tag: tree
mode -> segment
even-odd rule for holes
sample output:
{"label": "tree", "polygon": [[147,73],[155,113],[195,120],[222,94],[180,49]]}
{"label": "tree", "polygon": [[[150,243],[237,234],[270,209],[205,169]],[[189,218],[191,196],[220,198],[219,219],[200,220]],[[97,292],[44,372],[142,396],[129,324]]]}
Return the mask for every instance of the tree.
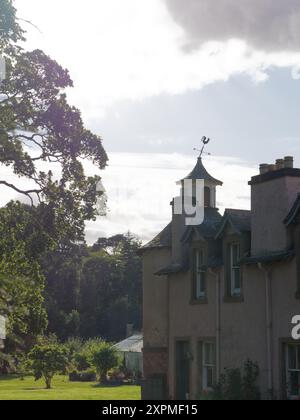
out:
{"label": "tree", "polygon": [[68,362],[67,351],[63,346],[57,343],[47,343],[45,344],[39,344],[35,346],[31,351],[28,356],[30,367],[33,371],[36,380],[43,378],[46,384],[46,389],[51,389],[52,380],[55,374],[64,373]]}
{"label": "tree", "polygon": [[23,38],[23,33],[16,20],[16,13],[11,1],[1,0],[0,5],[1,22],[4,26],[3,41],[0,45],[0,52],[6,59],[6,78],[0,85],[0,163],[10,168],[19,177],[28,179],[33,187],[25,188],[0,178],[0,186],[13,189],[17,194],[25,196],[31,205],[43,204],[43,209],[52,220],[52,224],[58,235],[62,231],[68,234],[69,240],[84,240],[84,222],[95,218],[98,202],[103,210],[105,204],[103,189],[99,187],[101,177],[97,175],[90,177],[85,175],[82,160],[89,160],[100,169],[105,169],[108,159],[100,137],[85,128],[79,110],[68,104],[65,89],[73,86],[69,72],[38,49],[28,53],[14,43]]}
{"label": "tree", "polygon": [[12,4],[12,0],[0,0],[0,47],[3,51],[5,47],[6,47],[12,42],[16,42],[23,39],[23,32],[17,21],[16,16],[16,11]]}
{"label": "tree", "polygon": [[43,272],[45,275],[45,306],[47,310],[48,318],[48,332],[56,334],[62,341],[66,340],[70,337],[78,336],[80,328],[80,315],[79,311],[80,291],[80,285],[83,261],[83,257],[85,253],[85,246],[81,246],[74,244],[67,244],[63,248],[48,253],[43,259],[41,264]]}
{"label": "tree", "polygon": [[120,360],[117,351],[108,343],[104,342],[99,345],[97,350],[93,353],[92,358],[92,362],[96,369],[99,376],[100,383],[106,383],[108,371],[114,368],[118,367]]}
{"label": "tree", "polygon": [[134,324],[135,328],[139,329],[142,325],[142,289],[141,258],[136,254],[140,246],[140,242],[129,234],[126,235],[117,235],[111,238],[99,238],[95,245],[90,248],[90,256],[86,258],[83,267],[81,279],[80,300],[81,334],[87,338],[99,335],[110,341],[117,341],[125,337],[127,324]]}
{"label": "tree", "polygon": [[[10,336],[16,344],[26,340],[33,343],[33,337],[45,330],[47,323],[43,306],[44,290],[45,261],[55,254],[63,259],[66,251],[73,245],[84,240],[84,221],[94,219],[97,213],[105,208],[105,195],[100,187],[100,175],[86,176],[82,161],[89,160],[95,165],[95,170],[104,169],[108,159],[100,138],[85,128],[79,110],[69,104],[64,90],[73,86],[68,70],[64,69],[55,61],[39,50],[27,52],[18,43],[25,39],[25,33],[21,27],[12,0],[0,0],[0,53],[6,60],[6,79],[0,83],[0,164],[6,166],[21,180],[19,184],[4,177],[0,178],[0,189],[10,188],[29,204],[9,203],[0,213],[0,310],[9,315],[9,326]],[[68,331],[76,331],[79,327],[79,318],[75,305],[71,304],[77,297],[70,298],[66,304],[70,309],[61,310],[62,303],[55,301],[58,293],[53,293],[54,299],[65,322]],[[67,270],[69,277],[73,282],[74,276],[69,265]],[[29,187],[24,188],[24,179],[30,183]],[[51,273],[47,284],[51,286]],[[74,281],[78,287],[78,277]]]}
{"label": "tree", "polygon": [[37,247],[40,247],[40,253],[47,242],[45,237],[44,246],[40,236],[40,242],[35,239],[36,232],[32,227],[32,222],[31,217],[24,206],[19,203],[11,203],[0,211],[0,311],[8,317],[8,339],[6,342],[6,349],[14,352],[19,348],[25,350],[30,347],[33,342],[35,337],[43,332],[47,325],[46,313],[43,306],[44,278],[36,258]]}

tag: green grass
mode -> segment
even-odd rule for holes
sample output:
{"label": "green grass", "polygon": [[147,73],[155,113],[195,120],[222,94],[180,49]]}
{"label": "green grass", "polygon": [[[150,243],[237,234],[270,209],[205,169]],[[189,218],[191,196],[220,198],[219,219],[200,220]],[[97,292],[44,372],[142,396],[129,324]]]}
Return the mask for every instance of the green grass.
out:
{"label": "green grass", "polygon": [[136,386],[103,387],[96,383],[89,383],[69,382],[68,378],[63,376],[57,376],[54,378],[51,390],[46,390],[43,381],[35,381],[33,377],[28,377],[23,380],[13,376],[11,377],[0,377],[0,400],[99,400],[137,400],[141,399],[141,392],[140,387]]}

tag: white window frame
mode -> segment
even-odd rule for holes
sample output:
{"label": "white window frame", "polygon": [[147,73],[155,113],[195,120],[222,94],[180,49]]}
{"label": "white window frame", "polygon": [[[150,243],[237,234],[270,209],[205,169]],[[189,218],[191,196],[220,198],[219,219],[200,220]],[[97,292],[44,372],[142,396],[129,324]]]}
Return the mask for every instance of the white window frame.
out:
{"label": "white window frame", "polygon": [[[209,341],[205,341],[203,342],[202,343],[202,387],[203,391],[212,391],[212,387],[208,386],[208,371],[212,369],[213,384],[215,384],[215,378],[216,364],[215,357],[216,347],[214,342]],[[212,354],[211,356],[213,360],[212,364],[206,360],[206,346],[211,346],[212,348]]]}
{"label": "white window frame", "polygon": [[202,299],[206,297],[206,271],[207,270],[203,269],[204,263],[204,251],[200,249],[196,249],[196,276],[195,283],[196,281],[195,288],[195,298],[198,299]]}
{"label": "white window frame", "polygon": [[[240,258],[240,244],[236,242],[230,244],[230,284],[231,296],[236,297],[241,296],[242,289],[241,288],[241,268],[239,264],[235,266],[233,259],[233,248],[236,247],[238,248],[238,258]],[[235,287],[235,274],[237,270],[239,273],[239,277],[240,287],[238,288]]]}
{"label": "white window frame", "polygon": [[[287,386],[288,398],[292,400],[299,400],[300,398],[300,344],[296,343],[294,344],[286,344],[285,349],[286,369],[286,376]],[[292,373],[298,373],[299,377],[299,388],[298,395],[292,395],[291,393],[290,374]],[[295,347],[296,349],[296,369],[292,369],[288,366],[290,366],[289,361],[289,351],[290,347]]]}

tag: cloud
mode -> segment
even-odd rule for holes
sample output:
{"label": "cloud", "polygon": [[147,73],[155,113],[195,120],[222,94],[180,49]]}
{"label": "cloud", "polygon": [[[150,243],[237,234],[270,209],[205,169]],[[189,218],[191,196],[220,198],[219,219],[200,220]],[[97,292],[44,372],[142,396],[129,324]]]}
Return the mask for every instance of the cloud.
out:
{"label": "cloud", "polygon": [[300,4],[299,0],[183,0],[165,0],[168,7],[173,17],[184,29],[188,37],[188,43],[190,47],[197,46],[209,41],[227,41],[231,39],[239,39],[243,40],[256,49],[263,50],[268,52],[281,51],[300,51]]}
{"label": "cloud", "polygon": [[[100,237],[123,233],[130,231],[137,236],[144,242],[151,239],[162,230],[171,219],[171,208],[170,203],[173,197],[178,196],[179,188],[176,182],[188,174],[195,165],[196,161],[195,157],[182,154],[132,153],[111,153],[109,167],[101,174],[108,197],[108,211],[106,216],[99,216],[95,222],[87,222],[86,227],[86,239],[90,244],[95,242]],[[250,208],[250,190],[247,183],[251,177],[257,173],[257,168],[240,159],[232,157],[205,157],[205,166],[212,175],[224,182],[223,187],[217,189],[217,203],[222,213],[225,207],[246,209]],[[0,166],[1,177],[7,179],[13,183],[22,182],[23,187],[27,186],[27,182],[18,178],[6,167]],[[1,206],[5,205],[9,200],[21,198],[6,187],[0,187]],[[91,163],[87,161],[85,168],[87,174],[95,174],[95,169]]]}
{"label": "cloud", "polygon": [[[262,14],[262,8],[258,5],[267,1],[249,0],[248,4],[255,4],[257,8],[247,6],[245,13],[241,7],[234,6],[245,0],[219,0],[219,7],[215,7],[216,1],[169,0],[166,5],[165,0],[142,1],[138,0],[86,0],[85,3],[74,1],[71,8],[69,0],[15,0],[19,17],[30,20],[40,28],[41,32],[28,25],[28,48],[41,48],[63,65],[69,69],[76,87],[68,92],[70,100],[82,110],[85,120],[100,119],[106,118],[108,109],[122,101],[138,101],[163,94],[176,95],[200,89],[209,84],[219,81],[226,81],[231,77],[238,74],[246,74],[256,81],[264,81],[267,77],[267,69],[273,66],[284,67],[300,65],[300,54],[275,53],[269,54],[251,50],[243,41],[231,40],[227,42],[212,42],[202,45],[203,41],[219,38],[224,41],[237,25],[241,34],[245,22],[247,38],[250,32],[252,19],[257,27],[253,32],[251,40],[260,39],[260,46],[272,42],[277,45],[285,45],[287,39],[291,45],[296,45],[297,37],[300,25],[292,25],[293,18],[297,20],[297,13],[290,18],[289,29],[286,29],[289,12],[294,1],[280,1],[286,9],[278,5],[272,8],[271,18],[265,18],[265,25],[260,19],[256,24],[256,14]],[[182,48],[185,33],[189,34],[190,41],[198,46],[188,54]],[[199,5],[206,5],[205,13],[201,14]],[[293,34],[289,37],[284,35],[285,29]],[[234,25],[234,21],[240,19],[243,24]],[[279,20],[281,10],[285,20]],[[252,13],[247,18],[246,14],[251,9]],[[270,33],[263,37],[263,30]],[[273,4],[275,0],[269,0],[268,4]],[[214,17],[210,16],[213,11]]]}
{"label": "cloud", "polygon": [[[173,197],[177,196],[179,192],[176,182],[188,174],[195,165],[197,158],[181,154],[110,153],[110,166],[103,172],[103,180],[109,199],[108,203],[109,211],[106,217],[99,217],[96,222],[87,223],[87,239],[90,244],[100,236],[107,236],[120,233],[124,233],[129,230],[137,236],[144,242],[151,239],[162,230],[171,219],[171,210],[170,203]],[[253,175],[257,174],[257,168],[240,159],[231,157],[206,157],[205,166],[212,175],[224,182],[224,186],[217,191],[217,201],[222,213],[225,207],[246,209],[250,209],[250,189],[247,183]]]}

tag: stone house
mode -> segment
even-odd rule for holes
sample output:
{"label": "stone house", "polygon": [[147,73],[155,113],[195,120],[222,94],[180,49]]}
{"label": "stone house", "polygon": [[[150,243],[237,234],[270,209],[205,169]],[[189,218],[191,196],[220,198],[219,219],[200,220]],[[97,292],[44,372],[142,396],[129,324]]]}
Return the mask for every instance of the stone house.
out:
{"label": "stone house", "polygon": [[300,169],[293,168],[293,157],[276,160],[276,165],[261,164],[259,174],[250,180],[251,192],[251,211],[227,209],[222,217],[216,206],[216,190],[223,185],[205,170],[201,157],[187,179],[203,179],[205,188],[204,199],[204,222],[197,226],[186,226],[184,215],[174,215],[174,200],[172,204],[172,220],[159,235],[142,248],[144,300],[144,342],[143,355],[145,380],[142,393],[145,399],[198,399],[202,392],[210,391],[226,368],[241,368],[247,359],[257,363],[260,369],[259,386],[263,398],[295,399],[300,397],[300,342],[292,339],[292,318],[300,313]]}

